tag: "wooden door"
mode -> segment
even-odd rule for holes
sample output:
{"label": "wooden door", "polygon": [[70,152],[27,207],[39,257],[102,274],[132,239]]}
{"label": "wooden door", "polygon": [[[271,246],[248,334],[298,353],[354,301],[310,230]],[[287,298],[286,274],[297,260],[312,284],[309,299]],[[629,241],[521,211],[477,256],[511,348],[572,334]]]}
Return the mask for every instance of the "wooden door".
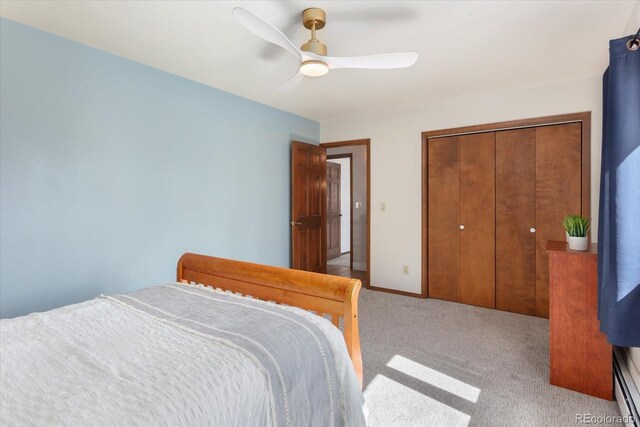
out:
{"label": "wooden door", "polygon": [[327,164],[326,180],[327,196],[327,259],[333,259],[341,256],[341,164],[328,161]]}
{"label": "wooden door", "polygon": [[324,147],[293,141],[291,147],[291,266],[295,269],[325,273],[326,269],[326,242],[325,238],[326,216],[326,152]]}
{"label": "wooden door", "polygon": [[537,314],[536,285],[536,159],[536,128],[526,128],[514,130],[496,132],[496,308],[503,310],[532,315]]}
{"label": "wooden door", "polygon": [[495,132],[458,136],[459,176],[459,286],[460,302],[484,307],[495,308]]}
{"label": "wooden door", "polygon": [[582,172],[581,123],[569,123],[558,125],[544,126],[536,128],[536,294],[537,315],[548,318],[549,310],[549,288],[548,257],[546,253],[546,245],[549,240],[565,240],[565,233],[562,223],[562,218],[568,214],[588,214],[581,211],[582,201]]}
{"label": "wooden door", "polygon": [[428,291],[429,297],[453,301],[459,301],[458,225],[459,189],[458,137],[447,137],[427,140],[428,160],[428,230]]}

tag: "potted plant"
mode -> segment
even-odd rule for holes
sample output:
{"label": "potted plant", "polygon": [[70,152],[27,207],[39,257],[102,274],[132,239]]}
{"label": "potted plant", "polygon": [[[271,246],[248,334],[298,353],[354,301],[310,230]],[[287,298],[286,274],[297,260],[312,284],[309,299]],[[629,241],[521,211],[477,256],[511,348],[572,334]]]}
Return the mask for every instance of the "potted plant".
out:
{"label": "potted plant", "polygon": [[578,215],[568,215],[563,218],[563,224],[567,234],[567,239],[570,250],[579,251],[586,251],[588,247],[589,241],[587,235],[590,228],[590,221],[589,217]]}

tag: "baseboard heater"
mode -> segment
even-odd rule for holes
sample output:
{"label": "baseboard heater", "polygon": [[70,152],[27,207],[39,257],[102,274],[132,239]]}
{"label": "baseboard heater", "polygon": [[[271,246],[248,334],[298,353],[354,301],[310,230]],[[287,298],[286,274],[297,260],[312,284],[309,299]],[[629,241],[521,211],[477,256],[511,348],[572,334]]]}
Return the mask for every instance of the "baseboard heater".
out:
{"label": "baseboard heater", "polygon": [[640,419],[638,410],[640,407],[640,394],[627,367],[626,362],[621,350],[617,347],[614,347],[614,356],[613,360],[614,370],[614,385],[616,398],[622,415],[627,427],[640,427]]}

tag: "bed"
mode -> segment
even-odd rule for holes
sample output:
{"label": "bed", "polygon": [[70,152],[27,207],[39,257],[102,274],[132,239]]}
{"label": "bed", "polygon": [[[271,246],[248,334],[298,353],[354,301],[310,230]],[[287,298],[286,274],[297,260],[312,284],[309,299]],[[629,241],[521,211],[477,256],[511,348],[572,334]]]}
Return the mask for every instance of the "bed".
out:
{"label": "bed", "polygon": [[362,363],[359,339],[357,304],[360,282],[356,280],[187,253],[180,258],[177,268],[177,282],[143,289],[127,294],[107,296],[45,312],[0,321],[0,425],[192,425],[251,426],[255,425],[316,426],[366,425],[366,414],[362,392]]}

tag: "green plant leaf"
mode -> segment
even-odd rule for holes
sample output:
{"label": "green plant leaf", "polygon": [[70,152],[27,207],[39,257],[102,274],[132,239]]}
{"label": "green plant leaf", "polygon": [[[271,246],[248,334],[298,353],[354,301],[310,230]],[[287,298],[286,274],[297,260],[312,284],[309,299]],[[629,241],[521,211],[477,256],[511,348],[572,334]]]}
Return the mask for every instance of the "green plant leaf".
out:
{"label": "green plant leaf", "polygon": [[591,222],[589,217],[578,215],[568,215],[563,218],[563,225],[567,233],[572,237],[586,237],[589,230],[591,226]]}

